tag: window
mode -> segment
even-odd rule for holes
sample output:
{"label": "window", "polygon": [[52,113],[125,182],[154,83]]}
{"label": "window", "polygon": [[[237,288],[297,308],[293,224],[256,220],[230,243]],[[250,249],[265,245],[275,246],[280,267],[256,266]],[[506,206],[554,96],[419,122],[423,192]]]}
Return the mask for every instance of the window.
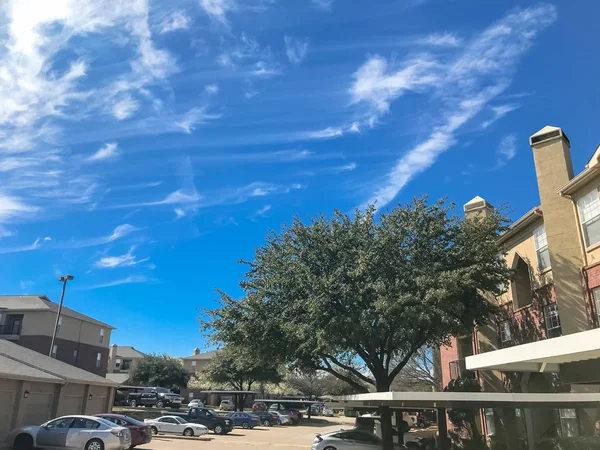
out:
{"label": "window", "polygon": [[579,434],[577,415],[576,409],[560,409],[559,412],[561,432],[561,437],[577,437]]}
{"label": "window", "polygon": [[501,345],[504,349],[504,347],[509,347],[511,344],[511,331],[510,322],[507,320],[499,323],[499,330]]}
{"label": "window", "polygon": [[515,274],[512,283],[512,297],[514,309],[518,309],[530,305],[533,299],[529,265],[519,254],[515,254],[515,258],[511,267],[513,269]]}
{"label": "window", "polygon": [[115,366],[118,370],[121,366],[121,362],[123,361],[119,358],[117,358],[115,362]]}
{"label": "window", "polygon": [[100,337],[99,342],[102,343],[104,342],[104,338],[105,332],[104,328],[101,328],[100,331]]}
{"label": "window", "polygon": [[73,417],[66,417],[62,418],[56,419],[45,424],[45,427],[50,429],[55,428],[59,428],[63,429],[65,428],[69,428],[69,427],[73,421]]}
{"label": "window", "polygon": [[131,360],[125,360],[122,362],[121,369],[122,370],[129,370],[131,365]]}
{"label": "window", "polygon": [[488,436],[494,436],[496,433],[494,411],[492,408],[486,408],[485,411],[485,418],[487,433]]}
{"label": "window", "polygon": [[600,200],[598,194],[598,190],[596,189],[580,198],[577,202],[579,213],[586,245],[588,247],[595,244],[600,241]]}
{"label": "window", "polygon": [[173,418],[169,417],[164,417],[166,418],[161,418],[159,421],[164,423],[177,424],[179,423]]}
{"label": "window", "polygon": [[596,309],[596,313],[598,321],[599,327],[600,325],[600,287],[596,288],[594,288],[592,292],[594,299]]}
{"label": "window", "polygon": [[526,423],[524,411],[525,410],[516,407],[515,411],[516,427],[517,436],[520,438],[527,438]]}
{"label": "window", "polygon": [[57,330],[57,334],[60,333],[62,325],[62,317],[63,316],[59,317],[58,321]]}
{"label": "window", "polygon": [[191,364],[193,368],[196,368],[196,361],[192,361]]}
{"label": "window", "polygon": [[72,425],[71,423],[71,428],[84,429],[98,429],[100,426],[100,422],[91,419],[83,418],[74,418]]}
{"label": "window", "polygon": [[546,235],[545,229],[544,225],[542,225],[536,229],[533,234],[534,238],[534,241],[537,257],[539,271],[543,271],[550,268],[550,262],[549,253]]}
{"label": "window", "polygon": [[57,354],[58,345],[54,344],[52,349],[51,356],[52,358],[56,358]]}
{"label": "window", "polygon": [[549,338],[557,337],[562,335],[558,306],[554,303],[544,307],[544,314],[546,326],[547,336]]}
{"label": "window", "polygon": [[101,364],[102,357],[101,353],[97,353],[96,366],[98,368],[100,368]]}

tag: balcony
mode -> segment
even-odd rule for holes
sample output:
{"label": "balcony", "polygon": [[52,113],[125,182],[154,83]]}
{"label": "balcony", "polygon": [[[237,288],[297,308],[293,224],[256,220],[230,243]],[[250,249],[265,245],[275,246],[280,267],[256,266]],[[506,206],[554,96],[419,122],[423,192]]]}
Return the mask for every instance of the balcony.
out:
{"label": "balcony", "polygon": [[20,338],[22,323],[18,321],[14,321],[16,322],[12,322],[0,325],[0,338],[10,340],[17,340]]}
{"label": "balcony", "polygon": [[450,379],[456,379],[462,376],[462,377],[475,378],[475,372],[466,370],[465,358],[449,362],[449,367]]}

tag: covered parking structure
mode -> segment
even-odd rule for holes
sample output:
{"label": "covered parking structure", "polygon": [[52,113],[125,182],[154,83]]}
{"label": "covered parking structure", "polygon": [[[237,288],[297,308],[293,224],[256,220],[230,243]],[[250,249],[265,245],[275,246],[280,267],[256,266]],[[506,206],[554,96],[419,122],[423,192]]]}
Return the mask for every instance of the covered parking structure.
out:
{"label": "covered parking structure", "polygon": [[40,424],[54,417],[71,414],[93,414],[111,411],[116,384],[104,378],[5,340],[0,340],[0,442],[3,442],[10,430],[23,425],[32,424]]}
{"label": "covered parking structure", "polygon": [[[505,393],[483,392],[381,392],[377,393],[360,394],[335,398],[331,405],[335,406],[339,405],[345,408],[374,408],[388,407],[394,411],[397,424],[402,420],[402,411],[418,409],[437,409],[439,436],[446,436],[448,431],[447,426],[446,413],[447,409],[472,409],[476,410],[489,408],[510,409],[522,408],[527,410],[536,409],[595,408],[600,407],[600,393]],[[438,439],[438,450],[449,450],[448,439]],[[536,444],[528,435],[529,450],[534,450]],[[516,449],[516,442],[512,443],[508,439],[507,444],[507,450]],[[403,436],[398,426],[399,434],[399,442],[402,442]]]}

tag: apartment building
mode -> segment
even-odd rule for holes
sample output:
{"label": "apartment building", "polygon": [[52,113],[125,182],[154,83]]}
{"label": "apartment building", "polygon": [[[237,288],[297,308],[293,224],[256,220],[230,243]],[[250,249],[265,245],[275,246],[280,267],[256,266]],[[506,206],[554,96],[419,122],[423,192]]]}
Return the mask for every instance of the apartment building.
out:
{"label": "apartment building", "polygon": [[[570,141],[561,128],[547,126],[530,137],[530,145],[533,151],[540,203],[516,221],[499,239],[506,253],[505,261],[516,273],[501,298],[490,298],[500,309],[486,326],[474,329],[473,335],[454,337],[451,345],[441,349],[443,384],[461,375],[477,377],[485,391],[510,392],[600,392],[600,334],[599,323],[600,301],[600,147],[596,149],[584,170],[575,177],[571,158]],[[498,424],[511,423],[518,436],[532,448],[536,440],[555,432],[560,436],[573,436],[592,433],[597,416],[596,410],[561,409],[548,413],[520,410],[490,410],[482,411],[481,429],[489,436],[495,435]],[[480,197],[476,197],[463,207],[466,217],[488,214],[494,207]]]}
{"label": "apartment building", "polygon": [[110,334],[114,327],[63,306],[54,345],[51,350],[52,335],[54,331],[59,305],[44,295],[5,295],[0,297],[0,339],[8,340],[27,348],[104,377],[107,371],[109,351]]}
{"label": "apartment building", "polygon": [[114,344],[110,347],[107,378],[122,385],[127,384],[131,370],[136,360],[141,359],[147,355],[137,350],[132,346],[118,346]]}
{"label": "apartment building", "polygon": [[210,361],[215,355],[217,351],[210,351],[202,353],[198,348],[195,348],[192,355],[187,357],[182,358],[184,366],[188,373],[195,374],[201,371],[208,365]]}

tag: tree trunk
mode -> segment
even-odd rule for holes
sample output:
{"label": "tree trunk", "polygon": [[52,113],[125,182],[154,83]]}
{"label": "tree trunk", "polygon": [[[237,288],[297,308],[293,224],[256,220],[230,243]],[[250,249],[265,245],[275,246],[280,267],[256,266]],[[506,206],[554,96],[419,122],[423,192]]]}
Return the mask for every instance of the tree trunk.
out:
{"label": "tree trunk", "polygon": [[439,347],[433,347],[432,350],[433,374],[434,382],[434,387],[435,391],[439,392],[443,391],[442,370],[441,356],[441,352]]}
{"label": "tree trunk", "polygon": [[393,437],[393,430],[391,420],[391,416],[392,418],[390,407],[386,406],[379,407],[380,415],[381,426],[381,430],[383,445],[383,450],[394,450]]}

